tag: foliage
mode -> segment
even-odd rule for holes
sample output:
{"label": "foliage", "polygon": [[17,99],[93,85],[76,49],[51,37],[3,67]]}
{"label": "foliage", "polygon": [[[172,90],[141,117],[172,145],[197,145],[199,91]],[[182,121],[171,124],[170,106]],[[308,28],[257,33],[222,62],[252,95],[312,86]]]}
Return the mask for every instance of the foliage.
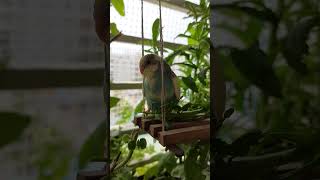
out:
{"label": "foliage", "polygon": [[111,3],[116,10],[121,16],[125,16],[125,8],[123,0],[111,0]]}
{"label": "foliage", "polygon": [[[123,166],[114,173],[114,179],[132,179],[136,176],[145,179],[207,179],[211,174],[216,179],[310,179],[313,170],[319,168],[320,147],[317,142],[320,136],[319,132],[320,124],[318,119],[320,110],[319,89],[319,69],[320,65],[318,60],[320,47],[319,20],[319,2],[308,0],[301,2],[280,0],[276,2],[275,7],[266,6],[265,1],[259,0],[237,1],[225,4],[213,4],[209,6],[205,0],[201,0],[199,6],[186,1],[186,6],[188,10],[188,18],[193,18],[186,31],[177,37],[187,39],[188,44],[172,50],[165,59],[169,65],[178,67],[182,76],[179,76],[183,98],[179,108],[187,111],[201,107],[209,111],[209,55],[210,45],[209,32],[210,28],[209,21],[210,10],[223,16],[228,19],[218,23],[214,28],[228,32],[240,42],[238,46],[228,45],[215,46],[218,59],[223,63],[224,76],[230,88],[228,92],[228,104],[234,107],[224,112],[225,122],[218,125],[216,137],[211,137],[212,153],[208,145],[195,143],[190,146],[183,146],[186,155],[181,163],[173,154],[167,153],[155,155],[150,162],[138,167]],[[113,158],[121,151],[126,155],[132,150],[140,147],[139,151],[134,151],[133,160],[144,157],[141,152],[145,152],[148,148],[141,150],[144,146],[144,140],[132,141],[127,134],[112,139],[113,146],[112,153]],[[149,53],[158,53],[159,19],[153,22],[153,37]],[[144,103],[140,102],[133,113],[141,112]],[[210,164],[215,169],[210,173],[208,163],[211,156]],[[237,119],[231,116],[235,110]],[[240,21],[241,25],[232,22]]]}
{"label": "foliage", "polygon": [[[86,139],[80,150],[78,164],[79,168],[82,168],[86,166],[89,161],[95,158],[103,157],[104,149],[104,144],[106,136],[106,122],[102,121],[89,137]],[[115,97],[111,97],[110,105],[110,109],[116,106],[120,99]]]}
{"label": "foliage", "polygon": [[0,148],[2,148],[7,145],[17,140],[22,134],[26,128],[27,128],[31,121],[31,117],[27,116],[27,115],[11,112],[0,112],[0,122],[2,123],[0,129],[1,134],[0,143]]}
{"label": "foliage", "polygon": [[119,124],[124,124],[130,121],[133,113],[133,108],[127,101],[123,100],[122,101],[121,99],[122,103],[119,103],[121,108],[121,110],[119,114],[120,115],[120,119],[118,119],[116,124],[121,125]]}
{"label": "foliage", "polygon": [[104,153],[104,144],[106,136],[106,122],[104,121],[99,124],[99,125],[94,131],[86,140],[84,144],[82,145],[79,156],[79,163],[78,161],[79,168],[82,168],[86,166],[89,161],[95,158],[103,157]]}
{"label": "foliage", "polygon": [[[50,128],[45,128],[41,127],[41,129],[34,129],[31,135],[32,143],[32,155],[28,157],[29,160],[31,156],[33,166],[37,167],[38,175],[37,179],[42,180],[49,180],[62,179],[68,174],[72,157],[74,156],[73,149],[71,145],[71,140],[67,139],[62,135],[56,129]],[[40,139],[39,141],[39,137],[43,137]]]}
{"label": "foliage", "polygon": [[[300,2],[280,0],[276,2],[276,6],[271,8],[262,1],[249,0],[251,1],[236,1],[232,3],[210,5],[215,14],[223,15],[226,19],[222,22],[218,22],[217,29],[227,31],[240,41],[240,45],[236,46],[227,43],[221,46],[217,45],[219,60],[223,61],[225,76],[232,90],[229,94],[229,104],[233,104],[239,116],[238,122],[246,118],[246,124],[252,123],[253,129],[247,130],[245,126],[237,122],[226,121],[222,126],[217,136],[213,141],[213,157],[214,171],[210,173],[217,179],[311,179],[311,170],[319,167],[318,160],[320,150],[314,139],[319,139],[319,122],[317,118],[320,111],[318,94],[312,92],[319,91],[319,81],[313,77],[319,76],[319,71],[311,67],[319,67],[318,57],[319,45],[315,41],[310,41],[309,37],[320,39],[318,13],[319,2],[311,1]],[[243,28],[233,22],[233,20],[242,21]],[[248,113],[247,108],[251,108],[252,115]],[[261,41],[267,37],[268,41]]]}
{"label": "foliage", "polygon": [[[196,5],[186,1],[186,6],[188,9],[188,18],[193,18],[194,21],[189,24],[186,31],[182,34],[180,34],[176,37],[183,38],[187,38],[188,44],[180,47],[172,52],[166,59],[168,63],[174,66],[178,66],[181,73],[181,77],[182,97],[184,95],[183,104],[191,103],[193,105],[188,108],[190,109],[195,108],[199,108],[209,109],[209,79],[207,75],[209,72],[209,55],[210,43],[209,34],[210,30],[209,19],[209,11],[210,13],[208,2],[204,0],[200,0],[200,5]],[[183,58],[183,62],[174,62],[178,60],[177,56]]]}
{"label": "foliage", "polygon": [[[200,107],[208,110],[209,106],[209,82],[207,76],[209,72],[209,51],[210,45],[208,35],[209,37],[209,6],[207,2],[202,0],[199,6],[188,2],[185,3],[189,10],[188,18],[193,18],[194,22],[190,23],[185,33],[178,36],[178,38],[188,38],[188,44],[175,49],[165,58],[167,62],[173,66],[178,66],[182,74],[179,78],[181,80],[182,92],[184,98],[181,104],[180,110],[189,110],[196,109]],[[187,179],[204,179],[209,177],[209,170],[208,166],[209,156],[209,144],[201,145],[197,143],[193,145],[184,147],[187,153],[184,162],[178,163],[178,159],[171,153],[160,154],[154,160],[144,166],[133,169],[131,175],[138,175],[147,180],[152,178],[161,179],[174,179],[178,178]],[[151,48],[145,52],[159,54],[158,40],[160,28],[159,23],[159,19],[156,19],[152,26],[152,41]],[[145,147],[145,142],[138,139],[137,143],[132,141],[128,143],[129,150],[138,147]],[[127,168],[122,171],[119,170],[116,174],[116,178],[125,176],[127,178],[131,178]],[[142,100],[135,109],[135,114],[138,112],[142,112],[143,102]],[[126,142],[121,141],[117,147],[123,146]],[[179,57],[184,57],[183,61],[177,61]],[[126,153],[126,149],[120,151]],[[138,151],[134,151],[141,153],[141,149]],[[117,153],[113,153],[115,156]]]}

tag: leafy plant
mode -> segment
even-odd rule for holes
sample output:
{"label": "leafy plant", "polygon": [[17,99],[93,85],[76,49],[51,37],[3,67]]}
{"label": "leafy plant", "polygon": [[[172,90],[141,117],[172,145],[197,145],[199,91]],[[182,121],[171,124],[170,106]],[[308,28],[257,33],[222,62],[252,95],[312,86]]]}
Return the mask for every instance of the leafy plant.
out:
{"label": "leafy plant", "polygon": [[[217,137],[213,141],[213,157],[214,171],[210,173],[217,179],[309,179],[311,170],[319,167],[317,163],[320,148],[315,143],[315,138],[319,137],[319,122],[316,117],[319,111],[319,96],[309,91],[311,87],[319,91],[319,81],[313,78],[320,73],[309,65],[320,67],[317,59],[320,55],[314,52],[319,50],[319,44],[309,40],[308,37],[319,37],[318,11],[314,10],[320,4],[313,1],[302,2],[279,0],[272,9],[262,1],[249,0],[251,1],[236,1],[231,3],[210,5],[215,15],[220,14],[226,18],[223,22],[219,22],[216,28],[220,30],[228,31],[241,42],[238,46],[226,44],[221,46],[217,45],[218,60],[223,61],[225,76],[232,90],[229,95],[229,103],[234,105],[236,111],[239,115],[237,122],[226,121],[220,129]],[[251,130],[247,131],[246,124],[253,123]],[[233,20],[243,22],[241,26],[234,24]],[[315,14],[306,13],[306,6]],[[247,108],[252,108],[252,115],[248,113]],[[246,123],[241,124],[241,119],[246,119]],[[262,42],[261,38],[269,40]],[[298,163],[300,166],[291,166]]]}
{"label": "leafy plant", "polygon": [[[89,161],[95,158],[98,158],[103,157],[104,150],[104,146],[106,135],[106,122],[102,121],[89,137],[86,139],[80,150],[78,164],[79,168],[82,168],[86,166]],[[120,100],[120,99],[115,97],[111,97],[110,100],[110,108],[111,108],[115,107]]]}
{"label": "leafy plant", "polygon": [[31,122],[31,117],[27,115],[23,114],[16,113],[12,112],[0,112],[0,121],[2,124],[0,128],[1,135],[0,142],[0,148],[2,148],[7,145],[15,141],[20,138],[20,137],[24,131],[28,126]]}
{"label": "leafy plant", "polygon": [[111,0],[111,3],[116,10],[121,16],[125,16],[125,8],[124,1],[122,0]]}

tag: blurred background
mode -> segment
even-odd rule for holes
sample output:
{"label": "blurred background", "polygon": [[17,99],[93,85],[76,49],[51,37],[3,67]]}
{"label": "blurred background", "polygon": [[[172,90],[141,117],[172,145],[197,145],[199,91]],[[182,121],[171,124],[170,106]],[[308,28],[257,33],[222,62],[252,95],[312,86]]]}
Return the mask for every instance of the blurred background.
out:
{"label": "blurred background", "polygon": [[[19,84],[19,76],[32,77],[33,70],[41,73],[35,75],[45,78],[53,70],[72,70],[76,73],[88,70],[87,77],[80,76],[79,81],[96,77],[95,72],[102,72],[104,56],[102,45],[95,34],[93,16],[93,1],[85,0],[64,0],[60,1],[38,0],[0,0],[0,69],[9,71],[10,76],[5,78],[0,77],[0,112],[10,112],[30,116],[31,122],[20,137],[0,149],[0,165],[1,179],[27,180],[36,179],[73,179],[77,169],[77,156],[84,141],[95,129],[105,116],[102,92],[102,82],[95,85],[75,87],[66,87],[62,86],[46,88],[46,82],[42,85],[38,84],[36,88],[18,86],[12,90],[12,84]],[[138,63],[141,56],[141,45],[137,44],[138,40],[141,36],[140,0],[125,0],[125,16],[121,16],[111,7],[111,22],[115,22],[118,28],[124,35],[120,40],[111,44],[111,81],[115,84],[127,84],[127,87],[116,90],[111,89],[111,96],[118,97],[123,97],[117,106],[112,110],[111,119],[111,125],[116,126],[117,122],[122,120],[122,124],[131,123],[133,109],[142,98],[141,89],[137,89],[142,80],[138,68]],[[174,44],[186,44],[186,39],[174,38],[186,29],[190,19],[185,19],[187,10],[171,1],[163,3],[164,41]],[[158,16],[158,8],[157,1],[145,0],[145,7],[144,28],[146,38],[150,39],[152,35],[152,24]],[[8,79],[15,79],[13,83],[8,83]],[[23,74],[15,73],[10,74],[13,70]],[[60,76],[52,75],[58,79]],[[28,81],[21,84],[29,84]],[[30,84],[34,84],[31,79]],[[7,114],[3,113],[3,118]]]}
{"label": "blurred background", "polygon": [[[199,3],[205,0],[192,0],[193,5],[186,7],[183,0],[166,0],[163,4],[163,26],[165,46],[173,48],[182,45],[198,47],[196,53],[201,52],[205,64],[209,48],[207,42],[203,42],[204,48],[200,48],[200,43],[191,40],[190,35],[198,35],[191,25],[192,19],[185,19],[186,16],[204,16],[202,23],[208,20],[206,12],[211,11],[210,37],[213,41],[218,58],[222,62],[227,88],[226,108],[233,107],[235,111],[230,118],[226,119],[215,137],[211,139],[214,144],[212,162],[216,165],[213,173],[217,179],[295,179],[315,179],[319,177],[320,147],[318,142],[320,135],[319,65],[320,39],[319,31],[320,3],[316,0],[259,0],[237,1],[213,0],[210,6],[199,8]],[[93,2],[89,1],[63,0],[59,1],[37,0],[0,0],[0,119],[2,123],[0,127],[0,163],[1,179],[27,180],[36,179],[74,179],[78,170],[79,152],[94,152],[102,145],[101,141],[92,142],[97,136],[97,128],[105,118],[102,89],[104,59],[103,48],[94,31],[93,12]],[[110,22],[116,23],[117,29],[124,34],[111,45],[111,94],[114,106],[111,111],[112,134],[121,131],[133,129],[132,120],[135,108],[142,98],[141,89],[141,76],[138,69],[138,63],[141,56],[141,38],[140,0],[124,0],[124,11],[122,15],[112,7]],[[148,173],[155,175],[179,177],[189,173],[209,177],[211,173],[206,165],[203,169],[197,169],[198,163],[189,163],[189,171],[184,171],[187,165],[175,163],[176,158],[167,154],[160,157],[161,163],[153,162],[137,168],[123,169],[117,175],[142,176]],[[157,0],[145,0],[145,38],[152,39],[152,27],[158,15]],[[150,156],[164,149],[146,135],[141,135],[148,140],[148,148],[134,152],[134,160],[143,160],[146,155]],[[123,135],[115,141],[116,152],[120,149],[124,154],[129,153],[123,139],[128,137]],[[197,81],[197,86],[205,95],[209,88],[202,88],[202,82]],[[176,38],[180,33],[188,34],[190,38]],[[199,101],[208,102],[208,98],[194,98]],[[184,54],[173,58],[178,61]],[[171,160],[174,164],[162,164]],[[178,69],[172,68],[179,75]],[[190,87],[183,86],[184,91]],[[170,49],[165,55],[171,54]],[[159,169],[159,173],[152,170]]]}

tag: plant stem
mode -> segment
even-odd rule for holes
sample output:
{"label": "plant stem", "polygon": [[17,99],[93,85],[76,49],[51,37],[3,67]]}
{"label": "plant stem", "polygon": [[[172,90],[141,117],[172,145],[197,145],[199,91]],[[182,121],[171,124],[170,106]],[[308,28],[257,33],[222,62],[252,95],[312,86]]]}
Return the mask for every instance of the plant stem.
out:
{"label": "plant stem", "polygon": [[[131,158],[135,149],[131,150],[130,150],[127,157],[119,164],[113,169],[116,170],[117,170],[127,164]],[[134,133],[133,138],[133,139],[136,143],[138,137],[139,131],[140,130],[136,130]]]}

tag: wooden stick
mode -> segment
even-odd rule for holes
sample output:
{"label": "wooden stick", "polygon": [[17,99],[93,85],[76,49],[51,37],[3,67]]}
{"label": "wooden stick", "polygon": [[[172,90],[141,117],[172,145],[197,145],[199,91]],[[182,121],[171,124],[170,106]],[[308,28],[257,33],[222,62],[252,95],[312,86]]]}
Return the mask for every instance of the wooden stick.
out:
{"label": "wooden stick", "polygon": [[[177,129],[181,128],[192,127],[202,125],[206,125],[210,124],[210,122],[207,118],[206,120],[190,122],[182,122],[172,123],[171,125],[171,129]],[[149,128],[150,134],[152,137],[157,138],[159,137],[159,132],[161,132],[161,124],[151,124]]]}
{"label": "wooden stick", "polygon": [[198,140],[204,140],[206,141],[210,139],[210,125],[204,125],[200,126],[191,127],[176,129],[167,131],[163,131],[159,133],[159,141],[161,145],[166,146],[172,144],[187,143],[192,142]]}

